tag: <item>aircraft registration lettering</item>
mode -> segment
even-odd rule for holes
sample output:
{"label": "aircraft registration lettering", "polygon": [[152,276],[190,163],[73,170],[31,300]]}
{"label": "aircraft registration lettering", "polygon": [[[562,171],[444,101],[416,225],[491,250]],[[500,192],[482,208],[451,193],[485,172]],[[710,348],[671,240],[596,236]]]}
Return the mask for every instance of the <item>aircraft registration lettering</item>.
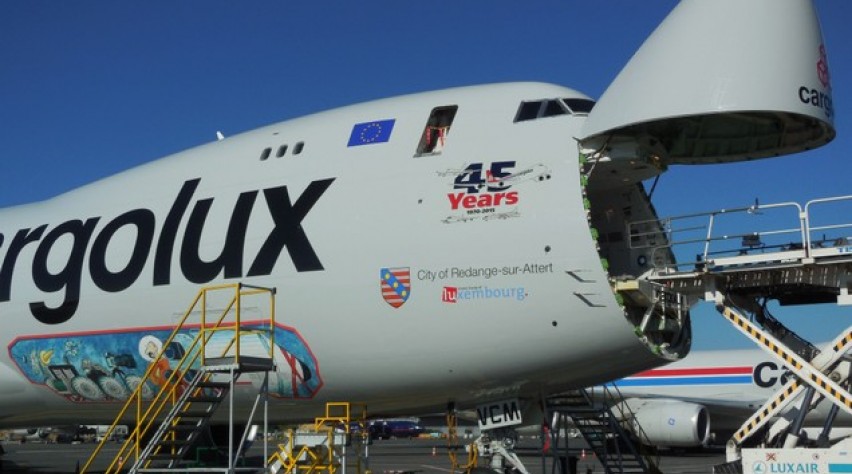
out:
{"label": "aircraft registration lettering", "polygon": [[[88,272],[92,282],[104,292],[117,292],[125,290],[136,282],[148,261],[154,242],[157,218],[151,209],[139,208],[121,214],[106,224],[98,233],[94,232],[102,217],[92,217],[85,220],[72,219],[59,224],[46,233],[49,224],[18,230],[10,243],[0,269],[0,302],[10,301],[12,297],[12,279],[22,250],[28,245],[38,243],[31,265],[32,281],[39,290],[46,293],[65,292],[62,303],[52,308],[43,301],[29,302],[31,315],[44,324],[60,324],[71,318],[79,306],[81,281],[88,248]],[[267,236],[247,272],[243,272],[244,246],[249,221],[259,190],[246,191],[240,194],[231,214],[222,251],[218,257],[210,261],[203,260],[199,252],[202,233],[215,198],[198,199],[191,210],[179,253],[181,272],[188,281],[195,283],[208,283],[222,273],[226,279],[270,274],[285,247],[297,272],[316,271],[324,269],[301,223],[335,178],[328,178],[311,182],[295,201],[291,201],[287,185],[262,190],[274,226]],[[184,182],[163,223],[154,249],[153,286],[170,285],[172,274],[171,263],[179,227],[200,182],[199,178]],[[123,268],[115,271],[107,267],[106,254],[110,241],[121,228],[135,227],[136,240]],[[72,244],[64,267],[58,271],[48,263],[56,243],[70,239]],[[5,239],[0,233],[0,247]]]}
{"label": "aircraft registration lettering", "polygon": [[492,429],[501,427],[517,425],[523,422],[519,403],[517,399],[511,399],[477,406],[478,423],[481,430]]}

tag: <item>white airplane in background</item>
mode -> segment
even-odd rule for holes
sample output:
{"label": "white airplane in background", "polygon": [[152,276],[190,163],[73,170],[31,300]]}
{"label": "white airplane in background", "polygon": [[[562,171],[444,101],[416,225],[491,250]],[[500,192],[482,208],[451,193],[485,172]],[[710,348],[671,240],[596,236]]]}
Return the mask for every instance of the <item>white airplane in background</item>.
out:
{"label": "white airplane in background", "polygon": [[[674,165],[735,162],[809,150],[829,142],[835,135],[826,55],[816,15],[810,0],[683,0],[649,38],[597,103],[578,91],[547,83],[509,83],[456,88],[363,103],[270,125],[157,160],[44,201],[0,211],[0,341],[7,350],[0,354],[0,426],[36,426],[66,422],[109,423],[141,378],[181,313],[201,286],[231,281],[276,288],[279,311],[275,340],[280,352],[270,416],[277,421],[313,418],[327,401],[366,401],[372,414],[416,414],[517,398],[534,410],[542,396],[624,377],[680,359],[688,353],[692,337],[689,318],[658,311],[653,317],[659,322],[636,334],[647,307],[616,296],[613,281],[640,277],[655,264],[671,263],[675,256],[632,247],[625,231],[627,221],[655,219],[657,214],[641,183]],[[140,386],[144,396],[156,393],[157,384]],[[165,351],[180,356],[180,339]]]}
{"label": "white airplane in background", "polygon": [[[627,405],[645,435],[659,446],[674,447],[700,447],[709,443],[724,444],[736,430],[784,384],[790,376],[783,366],[759,349],[692,351],[689,356],[666,367],[646,371],[612,382],[617,388],[617,393]],[[805,417],[804,426],[810,439],[815,440],[823,426],[831,404],[823,400]],[[835,421],[832,436],[849,434],[852,418],[845,411],[839,410]]]}
{"label": "white airplane in background", "polygon": [[61,441],[66,442],[71,442],[79,429],[75,424],[70,426],[55,427],[23,428],[19,429],[1,430],[3,439],[8,441],[29,442],[40,442],[44,443]]}

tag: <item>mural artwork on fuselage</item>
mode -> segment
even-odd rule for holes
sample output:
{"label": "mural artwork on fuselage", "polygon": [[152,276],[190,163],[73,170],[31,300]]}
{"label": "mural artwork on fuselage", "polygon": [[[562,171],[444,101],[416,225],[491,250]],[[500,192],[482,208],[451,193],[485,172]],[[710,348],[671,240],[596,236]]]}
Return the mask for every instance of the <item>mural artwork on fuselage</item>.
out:
{"label": "mural artwork on fuselage", "polygon": [[[200,331],[192,328],[178,332],[163,352],[163,343],[168,340],[174,328],[158,327],[120,331],[19,337],[9,345],[9,352],[19,369],[32,383],[44,386],[73,402],[94,402],[126,399],[142,384],[140,391],[143,399],[150,400],[163,388],[183,357],[194,357],[199,349],[193,345]],[[322,385],[317,362],[311,350],[295,329],[276,325],[274,333],[275,350],[271,351],[277,370],[270,372],[269,392],[273,397],[302,399],[314,397]],[[256,325],[241,329],[240,344],[240,356],[269,357],[271,343],[267,326]],[[220,354],[227,350],[234,337],[234,330],[216,330],[207,344],[206,355]],[[176,383],[186,386],[200,367],[201,358],[197,356],[190,369],[185,371]],[[247,373],[240,378],[239,383],[249,382],[260,389],[264,373]],[[152,364],[149,377],[143,383],[143,377]],[[163,357],[156,359],[162,351]]]}

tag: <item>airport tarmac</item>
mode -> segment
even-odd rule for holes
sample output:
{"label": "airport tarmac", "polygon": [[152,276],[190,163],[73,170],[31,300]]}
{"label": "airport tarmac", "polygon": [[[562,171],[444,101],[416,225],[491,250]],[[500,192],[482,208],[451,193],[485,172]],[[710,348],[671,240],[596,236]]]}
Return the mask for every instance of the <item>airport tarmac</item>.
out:
{"label": "airport tarmac", "polygon": [[[397,474],[401,472],[427,474],[444,474],[453,472],[447,453],[445,441],[426,439],[376,441],[369,449],[369,467],[374,474]],[[96,445],[90,444],[76,444],[2,443],[6,454],[1,457],[0,473],[73,473],[78,466],[83,466]],[[660,456],[660,470],[666,474],[712,473],[712,465],[725,461],[723,449],[712,449],[696,453],[667,453]],[[528,448],[519,451],[522,460],[531,474],[558,474],[559,470],[554,470],[550,458],[543,464],[537,449]],[[603,469],[594,456],[587,454],[584,458],[582,451],[575,453],[578,457],[577,472],[582,474],[589,473],[603,473]],[[256,443],[249,452],[249,462],[260,463],[263,458],[263,443]],[[90,472],[103,472],[111,458],[103,456],[100,463],[95,464]],[[116,453],[119,444],[108,444],[105,452]],[[349,466],[346,471],[352,474],[357,472],[353,466]],[[269,449],[273,449],[275,445],[270,442]]]}

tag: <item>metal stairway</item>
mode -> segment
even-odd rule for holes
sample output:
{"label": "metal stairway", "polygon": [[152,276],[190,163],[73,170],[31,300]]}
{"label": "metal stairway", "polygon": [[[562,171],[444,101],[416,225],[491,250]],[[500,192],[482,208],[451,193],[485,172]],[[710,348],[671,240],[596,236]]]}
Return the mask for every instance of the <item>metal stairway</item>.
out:
{"label": "metal stairway", "polygon": [[[127,423],[128,417],[134,427],[104,473],[131,472],[186,472],[192,469],[192,455],[203,439],[213,418],[229,425],[226,466],[203,466],[203,472],[235,472],[238,459],[242,452],[255,413],[261,401],[266,404],[269,374],[276,367],[273,356],[275,327],[274,304],[275,290],[238,284],[203,288],[151,362],[139,385],[119,412],[110,428],[81,471],[86,473],[119,423]],[[234,390],[237,379],[244,373],[266,373],[246,423],[247,428],[238,441],[234,436]],[[242,300],[251,297],[268,301],[267,318],[248,322],[241,320]],[[143,388],[149,382],[159,387],[154,396],[143,397]],[[224,403],[229,408],[227,416],[218,412]],[[257,301],[253,301],[253,311],[263,307]],[[197,317],[197,321],[189,321],[190,314]],[[187,343],[176,343],[178,339]]]}
{"label": "metal stairway", "polygon": [[143,471],[142,465],[147,465],[152,468],[163,467],[170,468],[174,467],[188,456],[191,449],[200,438],[209,424],[210,418],[225,399],[230,388],[230,382],[209,382],[211,374],[205,370],[199,370],[189,389],[185,391],[166,418],[166,422],[161,425],[141,454],[138,461],[132,466],[130,470]]}
{"label": "metal stairway", "polygon": [[[253,358],[252,360],[242,360],[223,364],[221,359],[211,366],[211,359],[207,359],[207,364],[201,367],[152,437],[130,470],[132,472],[161,472],[165,469],[173,469],[192,461],[193,449],[202,438],[210,424],[210,420],[216,413],[222,403],[226,401],[240,375],[246,373],[273,370],[272,359]],[[241,444],[245,438],[246,432],[240,436]],[[242,454],[243,449],[237,448],[237,455]]]}
{"label": "metal stairway", "polygon": [[[575,426],[596,456],[603,467],[606,474],[635,474],[660,473],[653,458],[655,454],[643,455],[622,426],[622,422],[631,418],[628,414],[612,412],[620,409],[604,400],[595,399],[584,388],[547,398],[546,403],[547,413],[555,412],[559,421],[555,426],[563,428],[569,424],[567,417],[571,418]],[[605,386],[600,388],[605,397],[612,398]]]}

